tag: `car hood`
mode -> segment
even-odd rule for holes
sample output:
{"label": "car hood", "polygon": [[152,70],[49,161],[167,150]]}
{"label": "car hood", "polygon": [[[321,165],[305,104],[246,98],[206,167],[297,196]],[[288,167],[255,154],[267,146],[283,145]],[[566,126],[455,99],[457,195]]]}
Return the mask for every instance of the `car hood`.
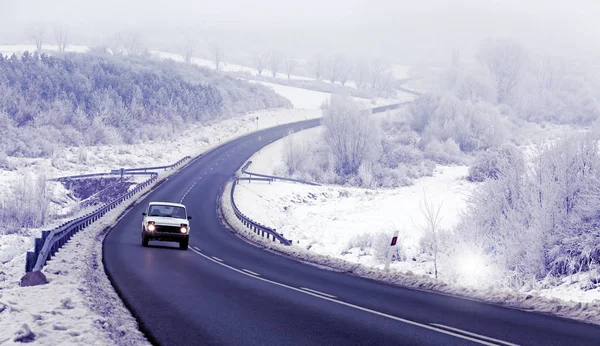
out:
{"label": "car hood", "polygon": [[171,226],[181,226],[179,225],[184,224],[188,225],[188,220],[186,219],[177,218],[169,217],[147,217],[147,221],[151,221],[155,222],[156,225]]}

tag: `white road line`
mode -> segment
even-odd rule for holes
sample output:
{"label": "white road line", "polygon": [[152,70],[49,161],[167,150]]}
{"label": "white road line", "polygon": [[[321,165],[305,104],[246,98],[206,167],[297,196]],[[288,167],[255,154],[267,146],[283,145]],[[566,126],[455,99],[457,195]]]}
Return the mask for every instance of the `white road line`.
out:
{"label": "white road line", "polygon": [[200,251],[202,250],[198,247],[191,247],[195,250]]}
{"label": "white road line", "polygon": [[213,259],[219,262],[223,262],[223,260],[217,257],[213,256],[211,256],[212,258]]}
{"label": "white road line", "polygon": [[461,333],[472,336],[491,341],[496,342],[503,345],[512,346],[518,346],[518,344],[516,344],[504,341],[486,336],[475,333],[469,332],[461,329],[448,326],[441,324],[432,323],[430,324],[441,328],[447,329]]}
{"label": "white road line", "polygon": [[208,172],[205,172],[204,175],[207,175]]}
{"label": "white road line", "polygon": [[301,287],[299,288],[313,293],[314,293],[325,296],[330,298],[334,299],[338,298],[336,296],[325,293],[315,290],[309,288]]}
{"label": "white road line", "polygon": [[261,275],[257,273],[249,270],[247,269],[241,269],[245,272],[251,274],[255,276],[259,276]]}
{"label": "white road line", "polygon": [[211,167],[210,170],[213,170],[213,167]]}
{"label": "white road line", "polygon": [[322,299],[362,311],[370,313],[415,326],[434,331],[466,340],[472,341],[479,344],[491,346],[497,346],[499,345],[456,333],[432,326],[401,318],[391,315],[352,304],[330,298],[291,286],[290,286],[260,277],[254,276],[243,271],[220,262],[213,259],[212,258],[192,249],[197,254],[215,263],[252,278],[295,291]]}

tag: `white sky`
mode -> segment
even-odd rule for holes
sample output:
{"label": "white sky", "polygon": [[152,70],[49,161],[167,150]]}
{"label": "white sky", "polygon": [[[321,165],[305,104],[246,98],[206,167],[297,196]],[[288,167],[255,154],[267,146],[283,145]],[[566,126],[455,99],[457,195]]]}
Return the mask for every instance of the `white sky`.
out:
{"label": "white sky", "polygon": [[248,45],[245,49],[270,49],[291,50],[296,54],[305,54],[342,52],[353,55],[384,56],[396,61],[427,59],[448,60],[453,47],[461,50],[461,56],[468,58],[480,41],[490,37],[512,37],[532,49],[549,51],[563,55],[589,53],[600,55],[600,0],[410,0],[301,0],[295,1],[281,0],[115,0],[87,1],[83,0],[0,0],[0,41],[5,36],[13,38],[32,22],[65,22],[75,33],[93,35],[109,35],[122,27],[141,31],[152,39],[169,41],[171,36],[184,31],[209,36],[214,40],[228,41],[235,45]]}

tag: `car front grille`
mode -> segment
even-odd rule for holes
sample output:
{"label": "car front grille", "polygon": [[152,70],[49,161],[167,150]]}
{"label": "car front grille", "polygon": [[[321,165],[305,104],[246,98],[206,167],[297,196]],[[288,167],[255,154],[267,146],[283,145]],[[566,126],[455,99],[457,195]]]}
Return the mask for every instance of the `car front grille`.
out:
{"label": "car front grille", "polygon": [[180,227],[176,226],[170,226],[156,225],[155,232],[170,233],[180,233]]}

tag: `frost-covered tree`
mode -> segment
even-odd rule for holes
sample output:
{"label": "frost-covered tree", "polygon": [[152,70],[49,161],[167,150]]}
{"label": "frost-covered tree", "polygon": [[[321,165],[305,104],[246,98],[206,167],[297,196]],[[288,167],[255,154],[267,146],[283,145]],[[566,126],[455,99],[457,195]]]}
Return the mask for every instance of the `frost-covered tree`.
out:
{"label": "frost-covered tree", "polygon": [[283,61],[284,69],[285,72],[289,81],[290,77],[291,79],[291,74],[292,74],[297,65],[297,61],[294,57],[290,56],[286,56]]}
{"label": "frost-covered tree", "polygon": [[370,117],[370,113],[366,110],[358,103],[347,97],[339,96],[333,96],[329,102],[325,105],[323,119],[324,133],[325,139],[332,151],[336,159],[337,167],[338,171],[345,175],[353,175],[357,173],[360,166],[364,163],[373,160],[379,154],[380,146],[380,138],[378,126]]}
{"label": "frost-covered tree", "polygon": [[269,56],[269,66],[271,70],[271,73],[274,78],[276,78],[280,68],[281,64],[281,57],[278,53],[274,52],[272,52]]}
{"label": "frost-covered tree", "polygon": [[507,103],[513,95],[512,93],[523,78],[526,71],[528,59],[528,55],[524,48],[516,42],[508,39],[497,39],[495,40],[486,40],[480,47],[477,53],[477,58],[481,64],[487,67],[493,76],[495,80],[499,103]]}
{"label": "frost-covered tree", "polygon": [[316,80],[320,80],[323,76],[325,64],[323,55],[319,54],[317,54],[314,58],[312,62],[312,66],[313,74]]}
{"label": "frost-covered tree", "polygon": [[54,35],[55,41],[60,52],[65,52],[66,48],[68,44],[69,37],[68,30],[65,26],[61,25],[57,25],[54,29]]}
{"label": "frost-covered tree", "polygon": [[263,53],[256,53],[253,58],[253,62],[256,69],[259,75],[262,75],[262,73],[267,66],[269,62],[269,54],[265,52],[261,52]]}
{"label": "frost-covered tree", "polygon": [[194,52],[196,48],[196,42],[194,38],[190,37],[188,37],[185,42],[183,46],[182,52],[182,56],[185,63],[191,63]]}
{"label": "frost-covered tree", "polygon": [[215,68],[218,72],[220,70],[220,66],[222,62],[223,58],[223,51],[221,47],[217,44],[215,44],[213,50],[213,59],[215,63]]}
{"label": "frost-covered tree", "polygon": [[34,42],[36,46],[36,50],[39,54],[41,52],[43,44],[45,40],[45,34],[46,34],[44,25],[38,24],[37,24],[32,26],[29,30],[29,34],[31,38]]}

